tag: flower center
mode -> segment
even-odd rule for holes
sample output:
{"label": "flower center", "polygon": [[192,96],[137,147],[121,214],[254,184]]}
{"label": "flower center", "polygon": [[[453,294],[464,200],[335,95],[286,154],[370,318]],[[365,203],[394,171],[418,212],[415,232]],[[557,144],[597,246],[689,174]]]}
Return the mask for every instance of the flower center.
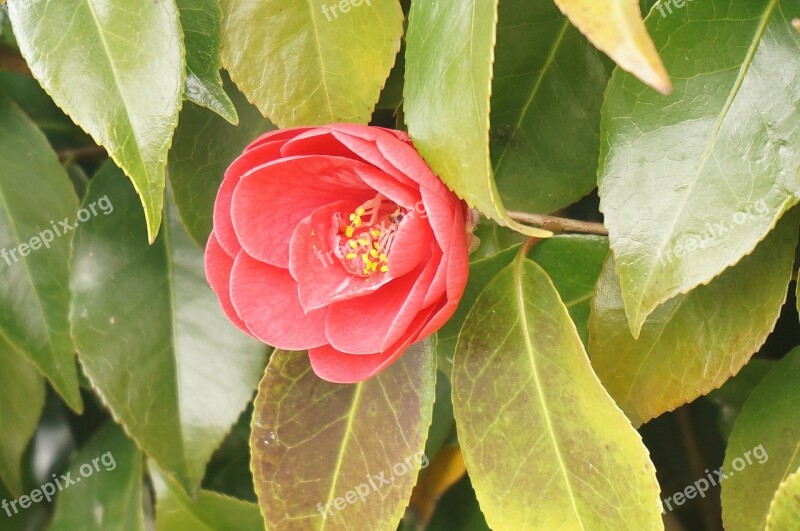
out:
{"label": "flower center", "polygon": [[346,217],[342,216],[339,221],[339,230],[335,243],[341,262],[349,273],[362,277],[370,277],[378,273],[385,273],[389,272],[390,249],[400,222],[406,213],[393,202],[378,194],[375,198],[358,207]]}

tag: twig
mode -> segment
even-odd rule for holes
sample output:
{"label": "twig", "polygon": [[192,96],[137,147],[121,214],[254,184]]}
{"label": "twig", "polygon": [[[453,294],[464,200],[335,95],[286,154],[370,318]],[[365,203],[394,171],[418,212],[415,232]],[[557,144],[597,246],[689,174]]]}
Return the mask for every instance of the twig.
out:
{"label": "twig", "polygon": [[5,45],[0,45],[0,71],[3,71],[21,74],[32,77],[30,70],[25,60],[17,51],[10,47]]}
{"label": "twig", "polygon": [[601,235],[608,236],[608,231],[602,223],[590,222],[530,213],[514,211],[508,211],[508,216],[517,221],[530,225],[538,226],[556,233],[563,232],[570,232]]}
{"label": "twig", "polygon": [[101,146],[87,146],[87,147],[59,150],[58,155],[59,159],[63,162],[70,159],[79,158],[98,158],[107,156],[107,152],[105,148]]}

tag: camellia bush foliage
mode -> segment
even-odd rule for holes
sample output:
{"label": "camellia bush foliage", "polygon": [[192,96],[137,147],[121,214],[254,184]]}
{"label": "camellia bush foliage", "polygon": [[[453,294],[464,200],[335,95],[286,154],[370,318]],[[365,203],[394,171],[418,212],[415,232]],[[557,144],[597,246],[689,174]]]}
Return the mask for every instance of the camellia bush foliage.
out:
{"label": "camellia bush foliage", "polygon": [[4,0],[0,19],[0,530],[110,530],[651,530],[797,531],[800,527],[800,323],[796,304],[800,206],[800,0],[137,0]]}

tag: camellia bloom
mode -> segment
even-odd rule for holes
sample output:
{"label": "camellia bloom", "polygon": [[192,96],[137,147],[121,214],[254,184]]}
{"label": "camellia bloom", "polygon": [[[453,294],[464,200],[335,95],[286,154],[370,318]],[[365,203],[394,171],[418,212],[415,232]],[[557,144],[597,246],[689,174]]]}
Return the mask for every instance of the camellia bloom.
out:
{"label": "camellia bloom", "polygon": [[405,133],[374,127],[342,124],[311,128],[299,128],[269,132],[252,142],[227,170],[215,202],[213,231],[205,251],[206,276],[231,322],[265,343],[287,350],[307,350],[313,370],[323,379],[344,383],[363,381],[387,367],[415,342],[431,335],[453,314],[462,295],[468,275],[468,208],[430,171]]}

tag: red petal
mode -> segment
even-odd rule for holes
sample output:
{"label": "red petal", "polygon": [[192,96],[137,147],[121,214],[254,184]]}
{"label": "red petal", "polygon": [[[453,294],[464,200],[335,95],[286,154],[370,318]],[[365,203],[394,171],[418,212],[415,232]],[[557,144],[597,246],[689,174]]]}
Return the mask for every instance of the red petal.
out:
{"label": "red petal", "polygon": [[328,307],[325,328],[330,345],[341,351],[353,354],[366,354],[383,351],[390,345],[398,341],[407,331],[410,325],[423,307],[424,298],[435,271],[432,263],[426,262],[414,271],[403,277],[396,279],[370,295],[336,303]]}
{"label": "red petal", "polygon": [[373,292],[392,279],[390,275],[379,272],[368,278],[353,275],[344,268],[335,254],[331,244],[338,229],[333,222],[334,213],[352,211],[360,204],[352,201],[339,201],[322,207],[299,223],[291,239],[290,250],[290,272],[297,282],[299,296],[302,306],[307,310],[317,309],[338,301],[342,301]]}
{"label": "red petal", "polygon": [[287,270],[260,262],[241,252],[235,259],[231,275],[230,293],[234,308],[255,336],[262,341],[278,348],[289,350],[302,350],[318,347],[327,343],[324,332],[324,322],[327,310],[316,310],[306,314],[300,304],[297,294],[296,283]]}
{"label": "red petal", "polygon": [[362,135],[353,133],[353,127],[345,127],[339,126],[332,134],[349,149],[366,161],[376,167],[393,177],[399,182],[409,188],[415,189],[419,186],[414,180],[409,177],[402,171],[390,163],[378,149],[376,144],[377,138],[382,137],[391,142],[398,142],[387,134],[380,131],[371,131],[367,134]]}
{"label": "red petal", "polygon": [[389,274],[395,278],[401,277],[415,268],[421,261],[429,256],[429,252],[434,242],[433,234],[427,221],[420,215],[413,211],[404,217],[400,223],[388,253]]}
{"label": "red petal", "polygon": [[399,181],[394,177],[386,173],[375,167],[369,167],[367,168],[358,168],[356,171],[362,180],[374,189],[404,208],[411,210],[415,209],[415,205],[421,205],[421,196],[418,188],[409,186]]}
{"label": "red petal", "polygon": [[359,204],[374,197],[375,192],[361,181],[352,168],[363,163],[339,157],[317,156],[306,156],[282,159],[254,169],[243,177],[236,189],[233,198],[231,212],[233,224],[240,243],[248,254],[260,261],[285,268],[289,266],[289,242],[298,223],[318,208],[346,196]]}
{"label": "red petal", "polygon": [[282,129],[278,129],[267,132],[258,137],[247,146],[244,151],[249,151],[267,142],[280,141],[284,142],[314,128],[312,127],[295,127],[297,128]]}
{"label": "red petal", "polygon": [[222,310],[230,321],[244,332],[253,335],[236,312],[231,302],[230,295],[230,281],[231,271],[234,263],[234,259],[226,253],[219,243],[213,231],[210,236],[206,247],[204,259],[206,278],[213,291],[217,294]]}
{"label": "red petal", "polygon": [[214,206],[213,219],[214,230],[220,244],[230,256],[236,256],[241,248],[231,221],[231,202],[233,194],[243,175],[252,168],[276,159],[280,156],[280,148],[284,142],[277,141],[269,143],[265,142],[238,157],[225,172],[225,176],[218,191]]}
{"label": "red petal", "polygon": [[323,129],[313,129],[298,135],[284,144],[281,151],[284,157],[307,155],[323,155],[345,157],[363,162],[363,160],[337,140],[330,131]]}
{"label": "red petal", "polygon": [[429,309],[417,316],[417,317],[405,336],[390,348],[381,353],[362,355],[351,355],[337,350],[329,345],[309,350],[309,360],[316,375],[325,380],[335,383],[357,383],[368,379],[385,369],[400,357],[410,345],[417,341],[420,329],[431,316],[433,309]]}

